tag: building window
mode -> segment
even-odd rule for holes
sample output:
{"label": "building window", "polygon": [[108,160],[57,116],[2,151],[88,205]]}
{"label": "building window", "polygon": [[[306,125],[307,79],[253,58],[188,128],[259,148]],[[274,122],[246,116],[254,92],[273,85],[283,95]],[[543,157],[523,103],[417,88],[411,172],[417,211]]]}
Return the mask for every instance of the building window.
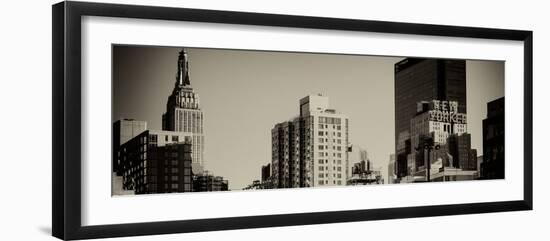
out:
{"label": "building window", "polygon": [[324,184],[322,180],[321,179],[318,183],[319,185],[323,185]]}
{"label": "building window", "polygon": [[178,142],[178,136],[172,136],[172,141],[174,142]]}
{"label": "building window", "polygon": [[319,150],[323,150],[324,148],[324,146],[323,145],[319,145],[318,148]]}
{"label": "building window", "polygon": [[319,166],[319,171],[323,171],[323,166]]}
{"label": "building window", "polygon": [[322,129],[324,128],[324,125],[323,124],[319,124],[319,128]]}
{"label": "building window", "polygon": [[171,176],[171,181],[178,181],[178,176]]}
{"label": "building window", "polygon": [[190,183],[191,181],[191,176],[184,176],[184,182],[186,183]]}
{"label": "building window", "polygon": [[319,131],[318,134],[319,136],[323,136],[324,134],[324,132],[323,131]]}

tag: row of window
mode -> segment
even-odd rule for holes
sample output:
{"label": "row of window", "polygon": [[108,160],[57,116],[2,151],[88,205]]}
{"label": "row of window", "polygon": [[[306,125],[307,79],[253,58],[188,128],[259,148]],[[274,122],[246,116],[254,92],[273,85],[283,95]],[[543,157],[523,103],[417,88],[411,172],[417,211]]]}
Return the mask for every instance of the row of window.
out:
{"label": "row of window", "polygon": [[[149,137],[149,142],[154,142],[154,143],[158,142],[158,135],[156,134],[150,134]],[[179,140],[179,136],[175,135],[172,135],[171,137],[171,141],[174,142],[178,142]],[[170,136],[168,135],[164,135],[164,138],[165,142],[168,142],[170,138]]]}
{"label": "row of window", "polygon": [[319,117],[319,123],[326,124],[324,123],[329,124],[333,124],[340,125],[341,123],[341,118],[327,117]]}
{"label": "row of window", "polygon": [[[329,160],[327,159],[318,159],[318,163],[321,164],[328,164]],[[336,160],[333,160],[333,164],[341,164],[342,162],[342,160],[340,159]]]}
{"label": "row of window", "polygon": [[[329,125],[325,124],[319,124],[318,127],[319,125],[319,129],[329,128]],[[338,130],[341,130],[341,125],[331,125],[330,128],[331,126],[334,130],[334,128]]]}
{"label": "row of window", "polygon": [[[329,167],[328,166],[324,167],[326,166],[319,166],[319,171],[329,171]],[[340,167],[334,167],[333,165],[333,171],[336,171],[341,172],[342,170],[343,169],[339,166]]]}
{"label": "row of window", "polygon": [[[179,181],[179,176],[177,175],[172,175],[168,176],[162,176],[164,181],[167,182],[170,180],[170,181],[175,182]],[[158,182],[157,176],[155,175],[151,175],[149,176],[145,176],[146,181],[148,178],[149,182],[154,183]],[[188,174],[184,176],[184,182],[190,182],[191,180],[191,175],[190,171]]]}
{"label": "row of window", "polygon": [[[329,142],[328,138],[318,138],[319,143],[326,143],[324,142],[328,143]],[[332,142],[334,143],[341,144],[342,142],[342,140],[340,139],[333,139]]]}
{"label": "row of window", "polygon": [[174,167],[170,168],[170,169],[166,167],[165,166],[164,171],[165,173],[169,173],[169,169],[170,171],[170,173],[175,173],[173,174],[178,173],[179,173],[179,169]]}
{"label": "row of window", "polygon": [[[329,132],[327,131],[318,131],[318,135],[320,136],[324,136],[324,135],[328,136]],[[341,137],[341,132],[332,132],[333,137],[334,136]]]}
{"label": "row of window", "polygon": [[[318,155],[319,153],[319,157],[327,157],[330,155],[326,152],[319,152]],[[333,157],[336,157],[341,158],[342,157],[342,153],[332,153],[333,155]]]}
{"label": "row of window", "polygon": [[[164,184],[164,190],[168,190],[169,188],[169,186],[172,190],[173,191],[178,191],[179,185],[176,183],[174,183],[170,185],[166,184]],[[155,183],[150,183],[148,184],[147,185],[149,190],[152,191],[157,191],[157,184]],[[191,190],[191,184],[184,184],[184,190]]]}
{"label": "row of window", "polygon": [[[320,185],[328,185],[329,183],[329,181],[327,180],[319,180],[318,183]],[[333,184],[342,185],[342,184],[341,180],[336,181],[334,180],[333,179]]]}
{"label": "row of window", "polygon": [[[321,178],[329,178],[329,174],[319,173],[318,177]],[[336,174],[333,174],[333,178],[342,178],[342,174],[340,173]]]}
{"label": "row of window", "polygon": [[[318,149],[321,150],[327,149],[327,150],[329,149],[328,145],[318,145]],[[334,147],[331,149],[335,150],[340,151],[342,150],[342,147],[340,146],[331,146]]]}

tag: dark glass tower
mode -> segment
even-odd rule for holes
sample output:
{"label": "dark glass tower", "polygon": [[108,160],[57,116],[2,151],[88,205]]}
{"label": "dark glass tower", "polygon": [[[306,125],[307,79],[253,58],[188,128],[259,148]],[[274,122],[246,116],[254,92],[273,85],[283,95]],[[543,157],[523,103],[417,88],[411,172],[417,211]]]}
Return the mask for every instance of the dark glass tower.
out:
{"label": "dark glass tower", "polygon": [[395,132],[396,154],[396,166],[397,176],[400,177],[407,175],[407,154],[411,153],[410,138],[410,122],[417,112],[417,103],[423,101],[439,100],[458,101],[458,113],[466,113],[466,64],[464,60],[425,59],[414,58],[407,58],[395,64]]}
{"label": "dark glass tower", "polygon": [[487,103],[487,118],[483,120],[483,161],[481,164],[481,179],[505,179],[505,102],[504,97],[503,97]]}

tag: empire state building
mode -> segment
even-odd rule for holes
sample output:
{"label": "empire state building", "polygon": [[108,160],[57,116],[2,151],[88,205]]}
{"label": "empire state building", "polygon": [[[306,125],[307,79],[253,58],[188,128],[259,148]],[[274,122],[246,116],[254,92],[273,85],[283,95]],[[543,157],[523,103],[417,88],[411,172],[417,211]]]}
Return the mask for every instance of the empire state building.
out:
{"label": "empire state building", "polygon": [[168,131],[185,132],[191,134],[192,140],[192,154],[193,172],[204,169],[204,145],[203,122],[203,113],[200,108],[199,103],[199,95],[193,91],[190,82],[188,60],[188,54],[184,48],[179,54],[177,66],[177,72],[175,85],[173,90],[167,101],[166,110],[162,117],[162,129]]}

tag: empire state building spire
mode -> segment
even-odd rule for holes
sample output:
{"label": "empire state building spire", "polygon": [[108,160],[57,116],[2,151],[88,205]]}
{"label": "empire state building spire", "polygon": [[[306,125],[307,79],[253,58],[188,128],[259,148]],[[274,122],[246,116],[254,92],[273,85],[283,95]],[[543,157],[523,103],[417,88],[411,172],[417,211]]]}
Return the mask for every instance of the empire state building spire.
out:
{"label": "empire state building spire", "polygon": [[188,55],[186,50],[182,49],[179,53],[178,62],[178,69],[177,76],[176,81],[177,79],[176,85],[183,86],[190,86],[189,74],[188,67]]}
{"label": "empire state building spire", "polygon": [[166,111],[162,116],[162,129],[168,131],[183,132],[192,136],[192,168],[194,173],[200,173],[204,163],[204,145],[203,122],[203,113],[200,107],[199,95],[193,89],[190,84],[188,57],[186,50],[182,49],[179,53],[177,65],[178,66],[176,78],[176,82],[171,94],[168,98],[166,105]]}
{"label": "empire state building spire", "polygon": [[192,87],[190,83],[189,70],[188,60],[189,60],[186,50],[182,49],[179,53],[178,62],[178,71],[176,77],[176,82],[172,93],[169,98],[167,104],[167,110],[175,107],[189,109],[199,109],[199,98],[198,94],[194,92]]}

